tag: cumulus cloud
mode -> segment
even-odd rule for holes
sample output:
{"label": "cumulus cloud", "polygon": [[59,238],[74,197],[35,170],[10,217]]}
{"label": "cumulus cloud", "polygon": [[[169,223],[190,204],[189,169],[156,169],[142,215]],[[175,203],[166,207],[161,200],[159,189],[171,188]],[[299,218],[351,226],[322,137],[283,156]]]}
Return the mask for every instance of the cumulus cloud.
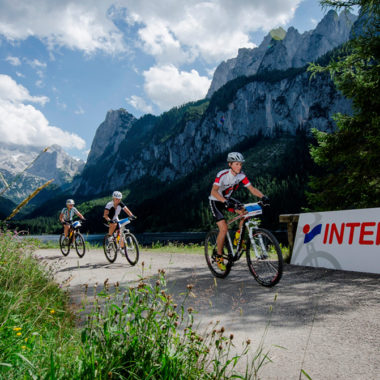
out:
{"label": "cumulus cloud", "polygon": [[116,53],[125,50],[121,32],[115,26],[108,13],[111,3],[103,0],[81,0],[80,2],[72,0],[65,1],[57,0],[36,0],[32,3],[28,0],[0,0],[1,11],[0,16],[0,33],[9,40],[23,40],[33,36],[46,42],[51,48],[63,46],[72,49],[77,49],[89,54],[99,50],[109,53]]}
{"label": "cumulus cloud", "polygon": [[213,1],[195,0],[190,2],[186,0],[164,0],[153,2],[149,0],[121,0],[119,4],[125,5],[127,9],[126,21],[131,24],[141,25],[139,33],[143,49],[148,53],[155,56],[159,65],[170,61],[166,58],[171,56],[172,63],[190,61],[200,57],[211,63],[235,56],[240,47],[254,47],[254,43],[250,42],[249,33],[261,29],[268,31],[274,27],[286,24],[293,16],[296,8],[302,0],[225,0]]}
{"label": "cumulus cloud", "polygon": [[56,126],[51,126],[41,111],[37,109],[32,105],[26,103],[34,103],[44,105],[49,99],[43,96],[32,96],[26,88],[18,84],[10,77],[6,75],[0,75],[0,133],[2,142],[6,143],[41,147],[53,144],[58,144],[66,148],[75,148],[80,149],[84,148],[85,144],[84,140],[77,135],[64,131]]}
{"label": "cumulus cloud", "polygon": [[126,99],[127,103],[131,105],[136,109],[145,113],[153,113],[153,109],[151,105],[147,104],[145,100],[138,96],[134,95],[129,98]]}
{"label": "cumulus cloud", "polygon": [[211,82],[209,78],[200,76],[196,70],[192,70],[189,72],[178,70],[174,65],[165,65],[161,66],[153,67],[143,73],[145,80],[144,89],[152,101],[159,106],[161,110],[166,110],[174,106],[178,106],[190,101],[198,100],[205,97],[206,94]]}

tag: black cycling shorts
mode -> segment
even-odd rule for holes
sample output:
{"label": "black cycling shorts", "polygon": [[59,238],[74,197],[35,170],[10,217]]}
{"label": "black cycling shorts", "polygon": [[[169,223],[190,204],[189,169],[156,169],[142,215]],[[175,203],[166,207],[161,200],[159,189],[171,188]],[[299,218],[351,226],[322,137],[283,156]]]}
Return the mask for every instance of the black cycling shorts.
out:
{"label": "black cycling shorts", "polygon": [[[223,212],[226,211],[225,204],[222,202],[213,200],[209,200],[210,207],[213,215],[217,223],[218,222],[221,220],[225,220],[225,217]],[[232,198],[228,198],[230,199],[230,201],[234,202],[239,203],[236,199]],[[234,212],[234,209],[232,208],[230,209],[229,207],[228,211],[230,212]]]}

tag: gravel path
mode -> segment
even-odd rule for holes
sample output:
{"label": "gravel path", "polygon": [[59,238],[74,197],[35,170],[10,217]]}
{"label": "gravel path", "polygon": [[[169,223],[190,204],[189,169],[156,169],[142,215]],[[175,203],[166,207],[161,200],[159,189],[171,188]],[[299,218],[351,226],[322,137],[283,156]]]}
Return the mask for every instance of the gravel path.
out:
{"label": "gravel path", "polygon": [[268,289],[258,285],[248,271],[244,258],[234,266],[229,276],[223,280],[213,278],[206,265],[203,255],[142,252],[138,266],[132,267],[120,255],[114,264],[108,264],[102,250],[90,250],[81,260],[72,251],[68,257],[63,257],[58,250],[37,250],[36,255],[51,265],[57,281],[68,286],[73,302],[79,304],[84,291],[83,283],[92,286],[96,283],[102,285],[107,278],[111,284],[117,281],[124,285],[137,280],[141,274],[141,262],[144,261],[145,276],[154,276],[160,268],[166,269],[169,288],[175,297],[185,290],[187,284],[193,284],[195,297],[191,298],[189,306],[193,306],[198,312],[196,319],[202,326],[219,319],[228,333],[233,333],[238,347],[247,339],[251,340],[254,348],[258,346],[262,338],[273,362],[265,366],[260,373],[261,379],[300,379],[300,369],[305,370],[312,379],[380,379],[380,275],[357,273],[286,265],[282,280],[274,289]]}

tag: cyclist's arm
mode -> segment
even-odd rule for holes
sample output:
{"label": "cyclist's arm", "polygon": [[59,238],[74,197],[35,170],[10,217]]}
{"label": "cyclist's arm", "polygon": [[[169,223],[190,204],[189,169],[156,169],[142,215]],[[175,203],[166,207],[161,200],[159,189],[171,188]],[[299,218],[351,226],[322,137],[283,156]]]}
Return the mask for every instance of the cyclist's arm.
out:
{"label": "cyclist's arm", "polygon": [[125,207],[124,205],[123,210],[125,212],[126,212],[128,216],[132,216],[133,214],[126,205]]}
{"label": "cyclist's arm", "polygon": [[77,214],[83,221],[85,219],[83,215],[77,210],[74,212],[76,212],[76,216]]}
{"label": "cyclist's arm", "polygon": [[64,221],[64,215],[62,212],[59,217],[60,222],[63,223]]}
{"label": "cyclist's arm", "polygon": [[111,218],[109,218],[109,210],[107,209],[104,210],[104,214],[103,216],[105,220],[110,221],[111,221]]}
{"label": "cyclist's arm", "polygon": [[250,191],[252,195],[259,197],[261,199],[264,195],[263,193],[254,187],[251,184],[245,187]]}
{"label": "cyclist's arm", "polygon": [[213,196],[221,202],[226,202],[226,199],[218,192],[219,188],[219,186],[215,184],[212,186],[211,195]]}

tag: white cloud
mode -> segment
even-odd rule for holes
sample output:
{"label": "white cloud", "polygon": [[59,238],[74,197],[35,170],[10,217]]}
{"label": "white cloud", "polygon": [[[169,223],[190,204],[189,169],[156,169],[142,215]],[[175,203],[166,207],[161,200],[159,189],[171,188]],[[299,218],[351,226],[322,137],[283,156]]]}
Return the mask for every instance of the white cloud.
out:
{"label": "white cloud", "polygon": [[4,36],[9,40],[24,40],[31,36],[38,38],[47,43],[50,48],[64,46],[70,49],[77,49],[89,54],[99,50],[109,53],[114,53],[126,50],[122,38],[122,34],[116,27],[108,15],[107,11],[111,5],[110,1],[98,0],[81,0],[80,2],[72,0],[65,1],[59,0],[36,0],[32,3],[28,0],[0,0],[1,9],[0,18],[0,34]]}
{"label": "white cloud", "polygon": [[80,115],[84,114],[85,113],[84,109],[80,106],[77,107],[79,108],[75,111],[74,112],[75,114]]}
{"label": "white cloud", "polygon": [[6,61],[10,63],[11,65],[16,66],[20,66],[21,64],[21,62],[19,58],[18,57],[8,56],[6,59]]}
{"label": "white cloud", "polygon": [[134,95],[129,98],[126,99],[127,103],[131,105],[136,109],[145,113],[153,113],[153,109],[151,105],[147,104],[145,100],[138,96]]}
{"label": "white cloud", "polygon": [[153,2],[149,0],[120,0],[119,4],[125,5],[127,9],[126,21],[132,24],[141,25],[139,33],[143,49],[149,54],[154,56],[159,64],[190,62],[196,58],[201,57],[210,63],[215,63],[221,60],[235,56],[240,47],[254,47],[249,37],[250,32],[262,29],[268,31],[274,27],[286,24],[293,16],[296,8],[302,0],[221,0],[215,1],[195,0],[190,2],[186,0],[164,0]]}
{"label": "white cloud", "polygon": [[13,79],[6,75],[0,75],[0,133],[2,142],[20,145],[36,146],[39,147],[54,144],[58,144],[66,148],[73,148],[82,149],[85,145],[84,140],[77,135],[64,131],[57,127],[49,125],[48,121],[40,110],[36,109],[33,105],[25,103],[35,103],[43,105],[48,101],[48,98],[43,96],[32,96],[25,87],[16,83]]}
{"label": "white cloud", "polygon": [[31,67],[35,69],[40,68],[38,69],[43,69],[47,67],[47,64],[43,62],[41,62],[37,59],[31,60],[26,59],[26,61]]}
{"label": "white cloud", "polygon": [[197,100],[204,97],[206,94],[211,82],[209,78],[200,76],[196,70],[191,70],[191,72],[179,71],[174,65],[164,65],[166,66],[153,67],[143,73],[145,80],[144,89],[152,101],[159,106],[161,110],[166,110],[174,106],[178,106],[190,101]]}

